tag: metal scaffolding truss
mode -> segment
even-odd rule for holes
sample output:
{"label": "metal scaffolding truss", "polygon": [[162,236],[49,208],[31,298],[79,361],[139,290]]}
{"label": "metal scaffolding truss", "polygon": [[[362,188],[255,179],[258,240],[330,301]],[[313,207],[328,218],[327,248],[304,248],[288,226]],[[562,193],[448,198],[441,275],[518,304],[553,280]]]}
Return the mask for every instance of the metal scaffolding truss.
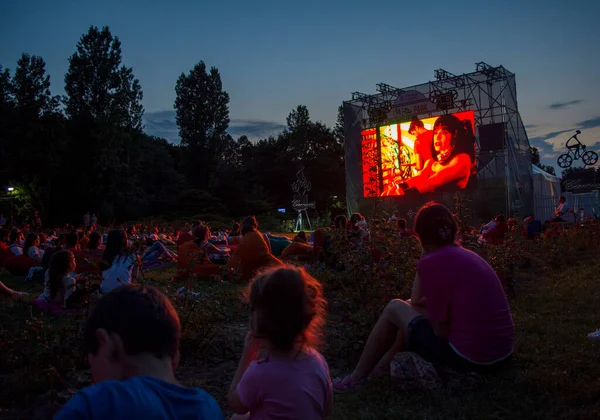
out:
{"label": "metal scaffolding truss", "polygon": [[[522,121],[518,111],[516,89],[515,75],[502,66],[492,66],[483,62],[478,62],[475,72],[457,75],[443,69],[434,70],[434,80],[421,84],[400,89],[385,83],[377,83],[376,88],[377,93],[370,95],[354,91],[351,100],[344,102],[344,116],[346,132],[346,143],[347,159],[357,159],[356,152],[350,142],[360,142],[360,132],[365,129],[383,125],[408,121],[414,116],[424,118],[469,110],[474,110],[476,130],[479,192],[485,195],[486,189],[497,188],[498,181],[504,180],[504,207],[497,210],[510,214],[515,213],[524,214],[532,211],[532,179],[529,141]],[[428,108],[427,112],[414,115],[390,116],[392,109],[403,106],[397,99],[410,92],[436,105]],[[502,123],[504,128],[503,148],[491,150],[480,143],[479,127],[496,123]],[[352,195],[359,196],[353,191],[360,191],[357,185],[351,186],[350,182],[359,183],[356,164],[347,162],[348,195],[349,203],[356,200]]]}

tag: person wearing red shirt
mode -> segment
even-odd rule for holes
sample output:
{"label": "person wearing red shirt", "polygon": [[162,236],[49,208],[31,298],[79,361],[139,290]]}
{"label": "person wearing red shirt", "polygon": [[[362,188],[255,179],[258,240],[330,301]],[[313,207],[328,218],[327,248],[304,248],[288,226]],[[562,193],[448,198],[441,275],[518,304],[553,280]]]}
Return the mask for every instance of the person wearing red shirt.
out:
{"label": "person wearing red shirt", "polygon": [[413,119],[409,127],[409,134],[415,136],[414,151],[416,155],[416,168],[419,172],[424,169],[426,161],[432,159],[431,147],[433,140],[433,131],[427,130],[424,126],[424,124],[421,120]]}
{"label": "person wearing red shirt", "polygon": [[417,236],[413,230],[407,228],[407,223],[405,219],[398,219],[397,222],[397,232],[398,239],[401,239],[411,237],[415,237]]}

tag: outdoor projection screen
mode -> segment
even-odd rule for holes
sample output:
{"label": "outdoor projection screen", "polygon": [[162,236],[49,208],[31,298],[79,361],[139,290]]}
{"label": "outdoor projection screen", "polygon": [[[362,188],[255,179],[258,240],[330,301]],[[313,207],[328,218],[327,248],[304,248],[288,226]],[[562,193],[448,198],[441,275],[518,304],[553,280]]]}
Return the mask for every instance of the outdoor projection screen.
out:
{"label": "outdoor projection screen", "polygon": [[419,195],[434,192],[452,192],[473,187],[476,182],[476,145],[474,133],[474,110],[452,114],[413,120],[405,122],[366,129],[361,132],[363,192],[364,197]]}

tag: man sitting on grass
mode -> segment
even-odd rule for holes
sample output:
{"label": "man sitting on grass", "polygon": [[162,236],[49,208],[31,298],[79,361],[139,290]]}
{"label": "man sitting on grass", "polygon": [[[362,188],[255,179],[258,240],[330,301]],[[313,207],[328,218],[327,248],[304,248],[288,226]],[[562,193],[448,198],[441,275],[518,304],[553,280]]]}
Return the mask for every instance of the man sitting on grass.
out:
{"label": "man sitting on grass", "polygon": [[179,361],[180,323],[177,313],[169,300],[155,288],[131,285],[125,285],[115,289],[102,298],[88,320],[85,332],[85,342],[95,384],[80,391],[68,402],[55,419],[183,419],[223,419],[223,414],[218,403],[203,389],[182,387],[175,378],[174,371]]}

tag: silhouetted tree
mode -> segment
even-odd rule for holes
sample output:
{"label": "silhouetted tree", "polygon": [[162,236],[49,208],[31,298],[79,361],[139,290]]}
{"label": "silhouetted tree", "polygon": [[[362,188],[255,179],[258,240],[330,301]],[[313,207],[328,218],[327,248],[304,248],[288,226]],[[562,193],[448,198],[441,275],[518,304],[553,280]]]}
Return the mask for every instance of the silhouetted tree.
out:
{"label": "silhouetted tree", "polygon": [[4,107],[8,105],[12,102],[12,94],[11,96],[12,88],[12,82],[9,69],[7,68],[3,68],[0,64],[0,106]]}
{"label": "silhouetted tree", "polygon": [[305,167],[305,174],[312,183],[312,189],[309,194],[309,199],[316,201],[318,209],[323,210],[332,195],[343,196],[345,188],[344,153],[342,144],[336,139],[332,130],[322,123],[311,121],[308,109],[300,104],[288,116],[286,130],[277,137],[259,141],[255,144],[250,153],[244,153],[244,172],[242,178],[248,182],[246,190],[250,191],[252,186],[260,186],[264,195],[274,206],[290,206],[293,194],[291,184],[295,181],[296,173],[301,167]]}
{"label": "silhouetted tree", "polygon": [[344,118],[343,104],[338,107],[338,112],[337,116],[336,123],[333,130],[334,136],[338,143],[343,146],[345,142]]}
{"label": "silhouetted tree", "polygon": [[218,165],[218,159],[226,148],[228,140],[228,135],[226,131],[229,125],[229,95],[223,89],[219,71],[214,66],[207,72],[205,63],[200,60],[187,75],[182,73],[176,83],[176,98],[175,102],[176,118],[182,145],[189,147],[189,161],[188,166],[191,179],[194,185],[205,188],[210,184],[210,176]]}
{"label": "silhouetted tree", "polygon": [[531,155],[531,163],[536,166],[541,167],[540,164],[540,158],[539,149],[535,147],[530,147]]}
{"label": "silhouetted tree", "polygon": [[105,120],[122,127],[141,129],[142,125],[143,107],[141,103],[143,95],[138,79],[134,77],[132,69],[122,65],[121,44],[118,37],[113,37],[108,27],[103,27],[101,31],[93,25],[77,44],[76,51],[69,59],[69,68],[65,78],[65,90],[67,94],[65,99],[66,113],[70,118],[81,117],[89,117],[99,120]]}
{"label": "silhouetted tree", "polygon": [[554,166],[549,165],[545,165],[541,164],[539,149],[535,147],[530,147],[531,155],[531,163],[546,172],[552,175],[556,175]]}
{"label": "silhouetted tree", "polygon": [[56,112],[59,104],[59,96],[51,96],[50,87],[50,76],[46,74],[45,66],[45,62],[42,57],[36,56],[31,56],[24,52],[18,61],[12,83],[13,101],[19,112],[27,114],[31,118],[41,117],[43,115],[51,114]]}
{"label": "silhouetted tree", "polygon": [[10,184],[18,188],[19,196],[25,197],[44,214],[49,203],[52,186],[51,177],[60,166],[60,160],[65,134],[62,114],[58,112],[58,97],[52,96],[50,89],[50,78],[46,73],[44,60],[40,57],[22,53],[12,78],[8,71],[1,71],[0,93],[2,97],[0,138],[3,140],[0,155],[2,166],[3,184]]}

